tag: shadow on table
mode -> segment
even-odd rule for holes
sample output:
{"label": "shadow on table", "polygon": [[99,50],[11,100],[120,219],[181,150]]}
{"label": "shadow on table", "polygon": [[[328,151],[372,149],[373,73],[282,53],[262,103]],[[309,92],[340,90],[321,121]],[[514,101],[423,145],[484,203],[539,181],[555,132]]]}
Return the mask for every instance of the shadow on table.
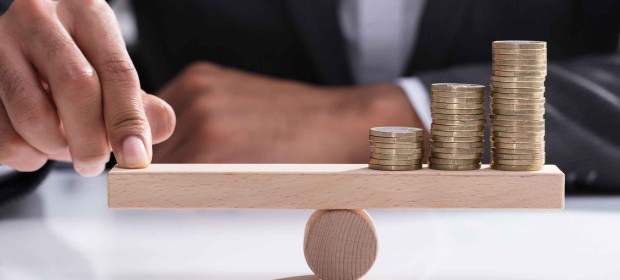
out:
{"label": "shadow on table", "polygon": [[21,200],[12,203],[0,209],[0,279],[66,279],[69,275],[77,279],[93,279],[92,268],[84,256],[68,244],[50,228],[45,222],[41,198],[38,193],[34,193]]}

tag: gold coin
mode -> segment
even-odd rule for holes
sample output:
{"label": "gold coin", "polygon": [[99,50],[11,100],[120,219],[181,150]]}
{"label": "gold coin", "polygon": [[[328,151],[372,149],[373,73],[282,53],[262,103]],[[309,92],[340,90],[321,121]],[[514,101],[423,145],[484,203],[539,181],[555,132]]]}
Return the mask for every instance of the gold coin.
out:
{"label": "gold coin", "polygon": [[380,159],[387,160],[420,160],[424,157],[424,153],[414,154],[386,154],[370,153],[370,158]]}
{"label": "gold coin", "polygon": [[491,103],[494,104],[505,104],[524,105],[528,104],[527,105],[531,104],[538,105],[544,105],[546,100],[545,98],[520,99],[506,99],[502,98],[492,97],[491,99]]}
{"label": "gold coin", "polygon": [[369,136],[369,140],[373,142],[386,143],[403,143],[416,144],[416,143],[423,144],[421,143],[424,139],[422,136],[418,137],[386,137],[372,136],[373,135]]}
{"label": "gold coin", "polygon": [[547,59],[547,55],[546,53],[538,54],[503,54],[493,53],[492,55],[492,59],[497,60],[545,60]]}
{"label": "gold coin", "polygon": [[449,137],[445,136],[431,135],[431,140],[439,142],[457,142],[457,143],[461,142],[465,143],[466,142],[481,142],[483,141],[483,137]]}
{"label": "gold coin", "polygon": [[434,136],[455,137],[483,137],[484,135],[484,131],[447,131],[435,130],[431,130],[431,135]]}
{"label": "gold coin", "polygon": [[493,59],[492,62],[495,65],[519,66],[546,66],[548,61],[544,60],[505,60]]}
{"label": "gold coin", "polygon": [[404,154],[408,155],[417,154],[423,153],[423,148],[409,149],[404,149],[396,148],[398,149],[392,148],[386,148],[370,147],[370,151],[371,153],[384,154]]}
{"label": "gold coin", "polygon": [[484,114],[464,115],[441,114],[437,113],[432,113],[432,117],[433,121],[437,120],[441,120],[462,121],[466,121],[481,120],[485,120],[485,118]]}
{"label": "gold coin", "polygon": [[538,93],[507,93],[491,92],[491,94],[492,98],[505,99],[512,99],[519,100],[526,99],[524,100],[540,99],[544,98],[544,92]]}
{"label": "gold coin", "polygon": [[421,164],[405,166],[395,166],[383,165],[369,164],[369,169],[379,170],[386,171],[406,171],[417,170],[422,168]]}
{"label": "gold coin", "polygon": [[509,159],[518,160],[537,159],[541,159],[545,158],[545,153],[535,154],[537,153],[521,154],[503,154],[495,153],[491,156],[495,159]]}
{"label": "gold coin", "polygon": [[547,71],[543,70],[541,71],[493,71],[492,74],[493,76],[510,77],[546,77],[547,73]]}
{"label": "gold coin", "polygon": [[491,108],[491,112],[492,114],[503,115],[541,115],[545,114],[545,109],[531,110],[511,110],[499,109]]}
{"label": "gold coin", "polygon": [[509,88],[495,87],[491,87],[491,89],[490,93],[491,97],[495,97],[493,93],[510,94],[528,94],[532,95],[537,94],[543,94],[545,90],[545,87],[533,88]]}
{"label": "gold coin", "polygon": [[498,137],[514,137],[518,138],[537,137],[542,137],[546,134],[544,130],[536,132],[504,132],[492,130],[491,134]]}
{"label": "gold coin", "polygon": [[495,76],[491,76],[491,81],[504,82],[543,82],[545,81],[545,77],[509,77]]}
{"label": "gold coin", "polygon": [[492,169],[506,171],[537,171],[542,169],[543,165],[534,165],[530,166],[524,165],[519,165],[515,166],[509,165],[493,164],[493,162],[490,166]]}
{"label": "gold coin", "polygon": [[492,64],[492,71],[523,71],[527,72],[536,71],[547,71],[547,66],[545,65],[521,65],[517,66],[509,65],[502,65]]}
{"label": "gold coin", "polygon": [[419,159],[411,160],[394,160],[378,159],[370,158],[369,160],[369,164],[384,165],[402,166],[403,165],[412,165],[421,164],[420,160]]}
{"label": "gold coin", "polygon": [[493,148],[492,146],[491,151],[492,156],[495,154],[509,154],[513,155],[532,154],[538,154],[545,153],[545,151],[544,147],[539,148],[535,149],[501,149]]}
{"label": "gold coin", "polygon": [[431,141],[431,147],[434,148],[449,148],[468,149],[483,148],[484,146],[483,142],[445,142]]}
{"label": "gold coin", "polygon": [[483,155],[483,153],[458,154],[442,153],[431,152],[430,157],[430,158],[445,159],[476,159],[480,160]]}
{"label": "gold coin", "polygon": [[459,165],[469,165],[480,164],[480,158],[472,159],[452,159],[432,158],[433,157],[429,158],[429,162],[435,164],[440,164]]}
{"label": "gold coin", "polygon": [[546,49],[547,45],[547,43],[543,41],[536,41],[516,40],[507,40],[503,41],[496,41],[492,42],[492,49]]}
{"label": "gold coin", "polygon": [[484,104],[484,99],[483,97],[477,98],[459,98],[443,97],[439,97],[431,96],[431,101],[433,102],[446,103],[460,104],[467,103],[471,103],[475,104],[480,103]]}
{"label": "gold coin", "polygon": [[484,109],[485,107],[483,103],[460,103],[456,104],[452,103],[447,103],[431,102],[431,107],[439,109]]}
{"label": "gold coin", "polygon": [[484,130],[485,126],[484,125],[480,125],[460,126],[452,126],[448,125],[434,124],[435,123],[431,124],[431,131],[433,130],[448,131],[479,131]]}
{"label": "gold coin", "polygon": [[419,128],[407,127],[375,127],[370,129],[370,135],[374,136],[385,137],[410,137],[423,136],[423,129]]}
{"label": "gold coin", "polygon": [[545,86],[544,82],[501,82],[491,81],[490,84],[494,89],[497,88],[503,88],[507,89],[516,88],[537,88],[535,89],[541,88]]}
{"label": "gold coin", "polygon": [[497,120],[518,121],[527,120],[538,121],[543,121],[544,119],[544,115],[509,115],[495,114],[491,114],[490,116],[491,120]]}
{"label": "gold coin", "polygon": [[484,114],[485,110],[483,109],[447,109],[435,108],[431,107],[431,113],[446,114],[454,114],[452,115],[462,114],[466,115],[467,114]]}
{"label": "gold coin", "polygon": [[545,153],[545,149],[502,149],[492,148],[491,151],[491,157],[495,154],[510,154],[514,155],[521,154],[538,154]]}
{"label": "gold coin", "polygon": [[536,137],[523,137],[519,138],[515,137],[499,137],[491,135],[491,142],[496,143],[543,143],[544,141],[544,136]]}
{"label": "gold coin", "polygon": [[503,54],[524,55],[546,55],[547,53],[547,49],[545,48],[533,49],[510,49],[496,48],[492,48],[493,55],[494,54]]}
{"label": "gold coin", "polygon": [[422,143],[386,143],[369,141],[371,147],[379,148],[394,149],[418,149],[424,146],[424,144]]}
{"label": "gold coin", "polygon": [[439,97],[440,98],[484,98],[485,93],[484,91],[478,92],[446,92],[442,91],[432,90],[431,93],[431,98]]}
{"label": "gold coin", "polygon": [[429,168],[437,170],[456,171],[458,171],[477,170],[481,168],[481,164],[467,165],[449,165],[433,164],[429,164]]}
{"label": "gold coin", "polygon": [[539,132],[544,131],[545,127],[543,126],[504,126],[492,125],[491,128],[491,132],[494,133],[500,133],[498,132],[507,133],[520,133]]}
{"label": "gold coin", "polygon": [[541,110],[545,108],[544,104],[493,104],[492,103],[491,108],[495,109],[512,110],[537,110],[537,109]]}
{"label": "gold coin", "polygon": [[532,149],[530,150],[537,149],[544,149],[545,145],[545,142],[537,143],[510,143],[494,142],[493,144],[492,142],[492,147],[498,149],[508,149],[523,150]]}
{"label": "gold coin", "polygon": [[493,164],[506,165],[530,165],[528,166],[537,165],[543,165],[545,164],[545,160],[544,158],[540,159],[524,159],[526,160],[500,159],[494,158],[492,161]]}
{"label": "gold coin", "polygon": [[433,119],[432,122],[434,124],[446,125],[457,126],[470,126],[474,125],[479,126],[483,126],[486,124],[486,120],[469,120],[461,121],[455,120],[457,121],[451,120]]}
{"label": "gold coin", "polygon": [[485,149],[481,147],[477,148],[447,148],[431,146],[431,152],[444,153],[483,153]]}
{"label": "gold coin", "polygon": [[484,92],[485,90],[485,86],[483,85],[475,84],[453,83],[435,83],[431,84],[431,91],[455,92]]}
{"label": "gold coin", "polygon": [[513,126],[526,127],[543,127],[543,129],[545,125],[545,121],[543,120],[538,121],[526,120],[513,121],[507,120],[491,120],[492,129],[498,126],[510,126],[515,127]]}

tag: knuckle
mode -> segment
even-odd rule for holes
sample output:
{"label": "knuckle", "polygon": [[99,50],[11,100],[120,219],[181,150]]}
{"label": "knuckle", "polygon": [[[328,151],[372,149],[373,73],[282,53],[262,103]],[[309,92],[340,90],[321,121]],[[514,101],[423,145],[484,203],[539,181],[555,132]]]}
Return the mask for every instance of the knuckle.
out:
{"label": "knuckle", "polygon": [[189,104],[188,111],[194,116],[206,116],[212,112],[211,101],[213,99],[211,96],[205,95],[201,95],[199,96],[194,98],[194,100]]}
{"label": "knuckle", "polygon": [[214,75],[216,75],[222,72],[223,72],[223,67],[218,65],[202,61],[198,62],[195,62],[186,67],[185,71],[184,72],[185,76],[201,76],[203,77],[209,75],[209,76]]}
{"label": "knuckle", "polygon": [[186,73],[195,74],[203,74],[206,72],[211,71],[216,67],[212,64],[206,62],[200,61],[196,62],[194,62],[189,65],[186,69]]}
{"label": "knuckle", "polygon": [[103,0],[81,0],[79,1],[74,1],[73,3],[82,7],[94,7],[99,8],[102,4],[107,3]]}
{"label": "knuckle", "polygon": [[0,88],[5,98],[5,103],[11,104],[22,95],[25,89],[25,82],[24,78],[20,74],[13,70],[8,67],[4,67],[0,66],[3,69],[0,69],[0,77],[2,77],[2,82],[0,82]]}
{"label": "knuckle", "polygon": [[95,15],[102,12],[106,12],[106,7],[109,8],[109,4],[108,6],[105,0],[75,0],[73,1],[59,1],[59,6],[66,6],[66,9],[70,10],[73,12],[82,13],[86,13],[90,15]]}
{"label": "knuckle", "polygon": [[227,125],[221,122],[216,121],[212,118],[205,117],[199,128],[199,135],[198,139],[202,139],[207,140],[211,143],[217,143],[226,142],[229,138],[229,129]]}
{"label": "knuckle", "polygon": [[133,83],[137,83],[138,79],[136,71],[131,59],[123,55],[113,55],[101,65],[102,73],[102,79],[107,82],[118,82],[130,84]]}
{"label": "knuckle", "polygon": [[108,125],[111,129],[110,134],[112,138],[117,138],[123,136],[127,134],[139,134],[143,132],[149,128],[148,122],[141,112],[135,110],[133,111],[129,111],[118,114],[110,120]]}
{"label": "knuckle", "polygon": [[182,83],[185,85],[184,92],[191,93],[189,94],[194,94],[199,92],[208,93],[209,91],[209,84],[208,80],[198,76],[187,76],[184,82]]}
{"label": "knuckle", "polygon": [[83,63],[72,63],[66,65],[59,74],[59,79],[62,84],[72,90],[78,90],[80,89],[96,87],[98,83],[98,80],[93,70],[90,66]]}
{"label": "knuckle", "polygon": [[15,100],[12,105],[16,110],[13,120],[15,122],[15,126],[24,127],[28,128],[36,125],[37,124],[42,123],[45,119],[47,111],[33,98],[28,95],[24,95],[19,98],[15,98]]}
{"label": "knuckle", "polygon": [[21,1],[15,1],[11,4],[11,8],[10,10],[14,11],[18,15],[19,15],[18,19],[22,18],[27,22],[38,18],[47,17],[49,12],[42,4],[43,1],[31,0],[23,0]]}

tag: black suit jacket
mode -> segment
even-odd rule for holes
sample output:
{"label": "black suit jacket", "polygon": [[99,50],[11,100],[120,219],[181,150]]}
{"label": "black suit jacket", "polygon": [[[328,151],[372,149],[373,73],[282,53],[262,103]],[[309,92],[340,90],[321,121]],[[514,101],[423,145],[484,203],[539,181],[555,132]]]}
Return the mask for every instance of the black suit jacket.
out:
{"label": "black suit jacket", "polygon": [[[426,84],[437,82],[464,82],[488,84],[490,75],[491,42],[495,40],[543,40],[548,42],[549,73],[547,78],[546,137],[547,162],[557,164],[565,172],[569,189],[620,189],[620,58],[618,50],[620,30],[620,0],[428,0],[423,13],[417,42],[403,76],[418,76]],[[134,54],[144,86],[148,91],[155,91],[187,65],[197,60],[206,60],[257,73],[322,85],[348,85],[353,83],[350,66],[338,20],[338,0],[242,0],[226,1],[188,0],[180,1],[150,0],[133,2],[138,21],[139,45]]]}

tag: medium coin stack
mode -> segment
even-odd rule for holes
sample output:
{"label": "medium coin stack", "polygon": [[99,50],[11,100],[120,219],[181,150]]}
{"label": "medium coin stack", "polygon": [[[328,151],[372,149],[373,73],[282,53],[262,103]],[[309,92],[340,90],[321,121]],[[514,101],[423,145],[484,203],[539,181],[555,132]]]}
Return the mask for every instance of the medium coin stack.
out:
{"label": "medium coin stack", "polygon": [[429,168],[443,170],[475,170],[480,168],[484,150],[483,141],[486,121],[485,116],[485,86],[473,84],[443,83],[431,84],[431,111],[432,115],[431,134],[431,150]]}
{"label": "medium coin stack", "polygon": [[369,168],[378,170],[397,171],[414,170],[422,168],[422,161],[424,154],[424,145],[423,130],[419,128],[399,127],[376,127],[370,129],[370,134],[369,138],[370,146],[370,151]]}
{"label": "medium coin stack", "polygon": [[499,170],[514,171],[531,171],[540,170],[545,162],[545,143],[544,139],[545,127],[544,115],[545,111],[544,84],[547,71],[547,53],[546,42],[536,41],[494,41],[492,45],[493,73],[491,77],[491,115],[491,168]]}

